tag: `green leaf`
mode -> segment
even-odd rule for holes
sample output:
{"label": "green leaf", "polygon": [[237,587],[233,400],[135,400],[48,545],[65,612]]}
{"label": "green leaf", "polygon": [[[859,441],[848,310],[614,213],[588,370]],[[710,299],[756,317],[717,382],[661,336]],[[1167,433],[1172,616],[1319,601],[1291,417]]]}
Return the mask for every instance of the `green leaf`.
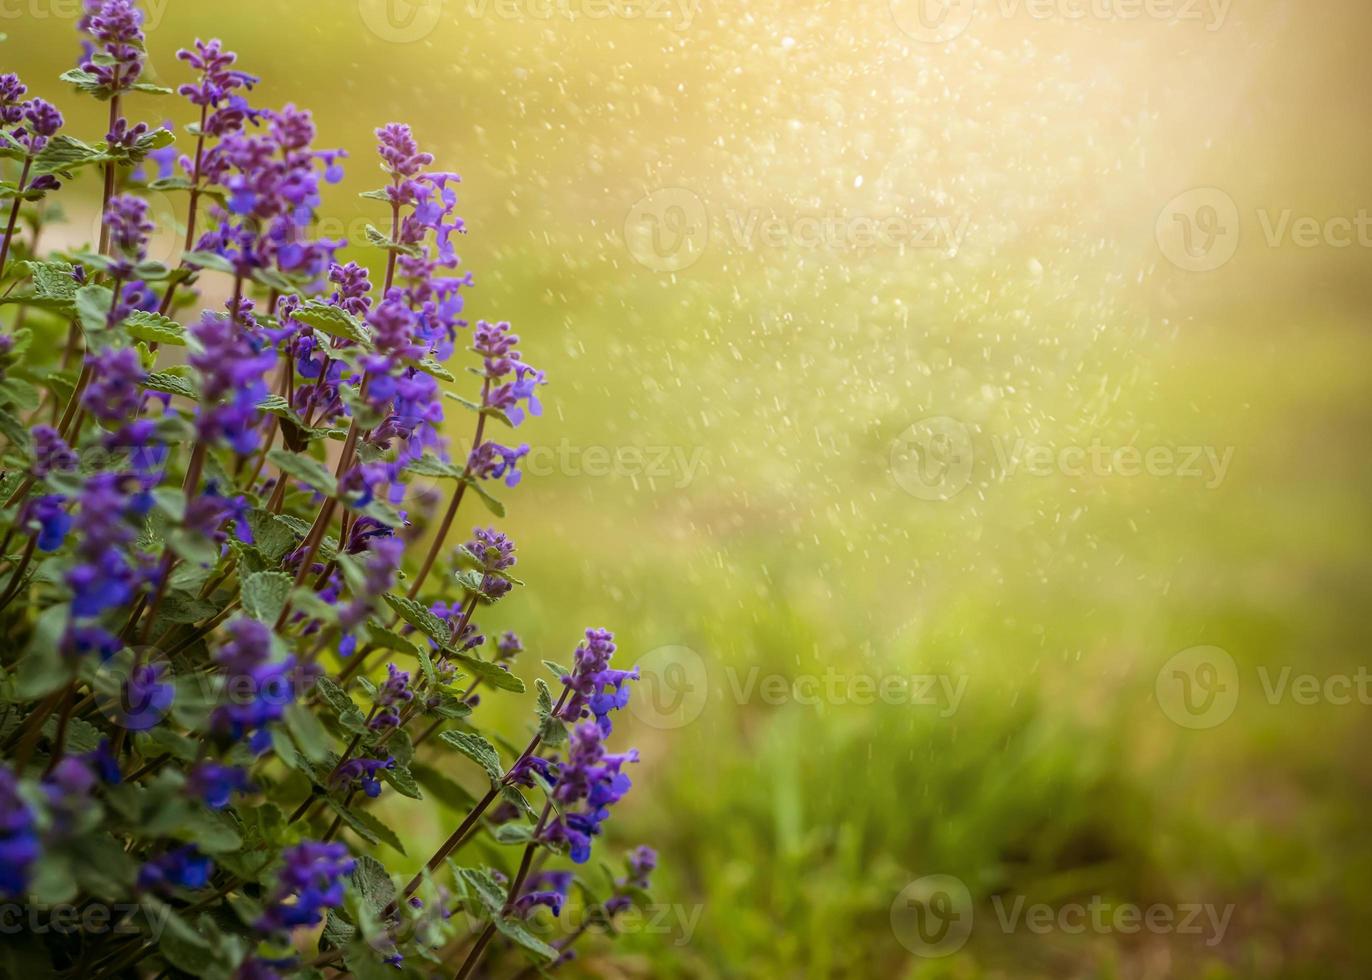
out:
{"label": "green leaf", "polygon": [[361,837],[370,843],[384,843],[402,855],[406,854],[403,844],[392,829],[367,812],[343,806],[340,802],[330,798],[325,800],[331,809],[342,818],[345,824]]}
{"label": "green leaf", "polygon": [[74,275],[74,267],[66,262],[53,260],[40,262],[31,260],[24,263],[32,279],[35,297],[72,304],[79,285]]}
{"label": "green leaf", "polygon": [[543,742],[551,747],[558,746],[566,740],[567,735],[565,725],[553,715],[554,703],[550,688],[540,677],[535,682],[537,693],[537,713],[540,720],[539,734]]}
{"label": "green leaf", "polygon": [[408,464],[405,468],[405,472],[424,477],[460,480],[464,475],[463,469],[431,455],[426,454]]}
{"label": "green leaf", "polygon": [[198,400],[198,387],[191,379],[180,374],[168,372],[151,372],[144,381],[143,385],[150,390],[181,396],[194,400]]}
{"label": "green leaf", "polygon": [[454,651],[449,653],[450,657],[467,669],[472,674],[495,688],[516,693],[522,693],[527,689],[521,679],[504,668],[489,662],[481,660],[468,654]]}
{"label": "green leaf", "polygon": [[543,664],[560,683],[564,677],[571,675],[569,669],[555,662],[548,660],[542,660]]}
{"label": "green leaf", "polygon": [[525,924],[517,920],[497,915],[493,920],[498,931],[515,943],[545,962],[552,962],[560,956],[558,951],[534,935]]}
{"label": "green leaf", "polygon": [[493,784],[498,784],[503,774],[498,754],[492,745],[480,736],[474,733],[454,731],[447,731],[440,734],[440,739],[450,745],[482,767],[490,778]]}
{"label": "green leaf", "polygon": [[249,616],[261,622],[273,624],[280,615],[293,586],[293,579],[288,574],[278,571],[260,571],[243,578],[241,588],[242,607]]}
{"label": "green leaf", "polygon": [[417,782],[433,798],[454,811],[461,812],[469,811],[478,800],[463,787],[436,769],[417,763],[412,765],[411,771]]}
{"label": "green leaf", "polygon": [[184,327],[175,320],[157,313],[142,311],[136,311],[125,318],[124,325],[132,339],[153,343],[177,346],[187,346],[186,333]]}
{"label": "green leaf", "polygon": [[236,273],[232,263],[226,258],[215,253],[199,251],[191,251],[183,254],[182,261],[187,265],[224,273],[232,275]]}
{"label": "green leaf", "polygon": [[365,228],[365,234],[368,244],[390,251],[412,256],[420,253],[418,246],[393,242],[389,237],[371,224],[367,224]]}
{"label": "green leaf", "polygon": [[321,677],[316,682],[316,689],[332,709],[342,726],[350,732],[363,733],[367,731],[365,717],[359,708],[346,693],[331,678]]}
{"label": "green leaf", "polygon": [[456,377],[441,364],[432,357],[427,357],[422,360],[407,362],[412,366],[438,379],[451,383],[457,381]]}
{"label": "green leaf", "polygon": [[231,817],[224,813],[215,812],[197,806],[188,809],[174,835],[179,839],[194,844],[206,854],[236,853],[242,849],[243,843],[242,838]]}
{"label": "green leaf", "polygon": [[285,474],[294,478],[311,489],[328,497],[337,495],[337,484],[335,478],[324,465],[311,457],[274,449],[268,455],[268,460]]}
{"label": "green leaf", "polygon": [[33,700],[56,691],[71,678],[71,670],[61,652],[61,640],[69,613],[69,606],[64,604],[51,606],[39,615],[27,652],[18,667],[15,692],[18,697],[25,700]]}
{"label": "green leaf", "polygon": [[[109,162],[114,158],[105,150],[92,146],[70,136],[59,133],[51,139],[35,159],[31,172],[34,176],[56,174],[70,175],[74,170],[84,167]],[[74,72],[68,72],[64,79]]]}
{"label": "green leaf", "polygon": [[392,609],[406,622],[432,639],[442,647],[451,640],[451,632],[449,627],[426,607],[414,600],[392,593],[384,593],[383,598]]}
{"label": "green leaf", "polygon": [[490,512],[496,516],[502,518],[506,517],[506,511],[504,505],[490,494],[481,484],[478,478],[468,478],[466,482],[478,495]]}
{"label": "green leaf", "polygon": [[87,333],[96,333],[106,330],[113,297],[112,291],[107,287],[99,285],[88,285],[77,289],[75,296],[75,308],[82,326]]}
{"label": "green leaf", "polygon": [[292,318],[297,321],[325,334],[361,345],[371,347],[371,337],[366,325],[359,319],[339,308],[315,301],[311,301],[292,313]]}
{"label": "green leaf", "polygon": [[146,915],[150,923],[154,924],[153,935],[157,937],[158,949],[171,965],[178,970],[196,976],[205,976],[212,973],[218,958],[213,944],[209,936],[217,936],[217,930],[208,933],[203,927],[198,929],[191,926],[167,904],[152,896],[146,896],[143,900]]}
{"label": "green leaf", "polygon": [[27,455],[31,444],[31,438],[25,425],[13,415],[7,411],[0,409],[0,434],[4,435],[13,447]]}
{"label": "green leaf", "polygon": [[428,659],[430,665],[425,672],[427,677],[432,665],[426,648],[413,643],[405,637],[376,625],[374,620],[368,626],[369,641],[375,647],[415,656],[420,659],[421,665]]}
{"label": "green leaf", "polygon": [[321,763],[328,757],[330,749],[330,738],[316,715],[299,703],[292,703],[285,709],[284,718],[287,728],[297,745],[309,760],[316,763]]}
{"label": "green leaf", "polygon": [[394,766],[380,770],[381,777],[395,788],[400,794],[412,799],[422,800],[423,796],[414,776],[407,767],[397,762]]}
{"label": "green leaf", "polygon": [[252,533],[255,547],[270,560],[276,561],[295,548],[301,537],[282,519],[266,510],[254,509],[248,514],[248,523]]}
{"label": "green leaf", "polygon": [[466,887],[469,894],[475,896],[479,904],[489,918],[498,916],[503,909],[506,899],[506,892],[490,873],[482,869],[460,868],[459,872],[463,883]]}
{"label": "green leaf", "polygon": [[181,590],[171,590],[164,597],[158,611],[159,620],[171,624],[188,624],[200,622],[209,619],[220,611],[220,606],[189,592]]}

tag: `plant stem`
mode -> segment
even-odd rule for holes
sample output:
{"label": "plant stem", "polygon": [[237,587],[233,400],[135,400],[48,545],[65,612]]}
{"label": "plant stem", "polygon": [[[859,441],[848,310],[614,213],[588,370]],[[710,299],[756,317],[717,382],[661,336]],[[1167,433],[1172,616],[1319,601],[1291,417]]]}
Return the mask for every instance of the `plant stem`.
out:
{"label": "plant stem", "polygon": [[[409,598],[414,599],[421,589],[431,570],[456,517],[471,475],[471,459],[482,442],[486,417],[485,413],[479,413],[472,446],[472,452],[464,469],[463,476],[456,489],[419,572],[408,593]],[[481,404],[484,406],[489,396],[490,380],[486,379],[483,384]]]}
{"label": "plant stem", "polygon": [[28,153],[25,157],[21,174],[16,189],[16,195],[12,205],[3,241],[0,245],[0,277],[3,277],[7,259],[21,206],[23,192],[25,187],[32,162],[32,154]]}
{"label": "plant stem", "polygon": [[[112,161],[106,164],[101,215],[102,216],[99,246],[98,250],[101,255],[108,253],[110,231],[106,217],[115,188],[116,164]],[[109,125],[110,133],[114,131],[120,115],[120,96],[116,93],[110,100]]]}
{"label": "plant stem", "polygon": [[[539,846],[537,839],[543,829],[549,815],[552,811],[552,800],[548,799],[534,831],[533,840],[526,846],[518,872],[510,884],[506,900],[506,908],[499,913],[503,916],[517,898],[528,875],[535,851]],[[483,931],[464,963],[453,980],[466,980],[477,965],[496,930],[494,917]]]}

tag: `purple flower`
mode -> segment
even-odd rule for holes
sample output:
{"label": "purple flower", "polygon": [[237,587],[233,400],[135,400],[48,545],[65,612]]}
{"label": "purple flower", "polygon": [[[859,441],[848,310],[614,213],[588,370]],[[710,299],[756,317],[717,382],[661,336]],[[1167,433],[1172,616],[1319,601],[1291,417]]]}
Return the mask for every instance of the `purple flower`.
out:
{"label": "purple flower", "polygon": [[176,887],[193,890],[205,887],[209,882],[214,866],[211,859],[201,854],[194,845],[186,845],[168,852],[145,863],[138,873],[138,887],[142,890],[168,894]]}
{"label": "purple flower", "polygon": [[471,453],[468,465],[476,476],[486,479],[502,479],[508,487],[514,487],[519,483],[522,475],[518,468],[521,460],[528,455],[530,448],[526,443],[515,449],[490,441],[485,441]]}
{"label": "purple flower", "polygon": [[0,124],[7,125],[12,125],[19,122],[23,115],[24,105],[21,100],[27,92],[27,86],[23,84],[17,74],[11,73],[0,73]]}
{"label": "purple flower", "polygon": [[504,572],[516,563],[514,542],[506,535],[493,528],[475,528],[473,538],[464,546],[468,553],[480,563],[483,574],[481,593],[492,599],[499,599],[511,590],[512,584]]}
{"label": "purple flower", "polygon": [[112,94],[129,90],[140,77],[144,63],[142,21],[142,13],[128,0],[87,0],[87,14],[79,23],[80,29],[88,33],[98,45],[97,55],[82,63],[81,68],[95,77],[98,84]]}
{"label": "purple flower", "polygon": [[88,763],[80,757],[67,757],[57,764],[51,773],[43,778],[43,788],[52,822],[50,831],[59,835],[67,835],[82,817],[88,814],[91,804],[91,793],[97,782],[96,777]]}
{"label": "purple flower", "polygon": [[384,769],[394,769],[395,759],[391,756],[383,760],[379,759],[357,758],[351,759],[339,767],[333,778],[334,785],[352,790],[361,789],[370,799],[380,795],[382,787],[377,774]]}
{"label": "purple flower", "polygon": [[104,214],[105,226],[108,230],[111,249],[118,257],[111,271],[114,276],[120,279],[129,279],[133,274],[134,266],[145,258],[147,238],[156,228],[148,218],[148,204],[140,198],[130,195],[117,195],[112,197]]}
{"label": "purple flower", "polygon": [[375,134],[379,141],[379,150],[385,169],[397,178],[415,177],[434,160],[433,156],[428,153],[420,152],[409,125],[397,123],[390,123],[376,130]]}
{"label": "purple flower", "polygon": [[569,690],[569,696],[561,713],[563,720],[573,721],[594,714],[602,731],[608,734],[611,729],[609,713],[625,706],[629,697],[626,681],[640,677],[637,668],[628,671],[609,668],[609,662],[616,649],[612,633],[603,629],[586,629],[584,642],[575,650],[572,674],[563,677],[563,683]]}
{"label": "purple flower", "polygon": [[42,853],[33,814],[18,794],[18,783],[12,772],[4,765],[0,765],[0,897],[19,898],[26,892],[30,869]]}
{"label": "purple flower", "polygon": [[31,153],[36,154],[42,151],[50,140],[61,128],[64,122],[62,114],[51,104],[40,98],[36,98],[23,105],[22,116],[23,127],[15,132],[15,136]]}
{"label": "purple flower", "polygon": [[518,918],[527,919],[538,906],[546,906],[554,916],[559,916],[567,897],[574,875],[569,871],[543,871],[529,876],[522,893],[514,902],[511,911]]}
{"label": "purple flower", "polygon": [[630,788],[630,779],[620,771],[624,764],[637,761],[637,753],[608,754],[603,745],[604,733],[600,726],[586,721],[572,730],[568,761],[560,767],[552,796],[562,806],[559,815],[545,827],[541,840],[568,845],[573,862],[584,863],[589,859],[592,838],[600,833],[601,824],[609,817],[609,807],[620,800]]}
{"label": "purple flower", "polygon": [[256,928],[265,933],[288,933],[296,927],[319,925],[325,911],[342,905],[344,894],[342,878],[352,873],[355,864],[342,844],[305,841],[285,850],[282,855],[284,864],[278,875],[278,883]]}
{"label": "purple flower", "polygon": [[228,766],[210,761],[205,761],[196,765],[188,776],[187,785],[192,794],[203,800],[211,810],[222,810],[228,805],[234,792],[245,792],[250,786],[247,773],[243,769],[233,766]]}
{"label": "purple flower", "polygon": [[74,617],[95,617],[109,609],[127,604],[147,577],[129,550],[137,535],[132,522],[145,516],[152,505],[151,497],[133,478],[111,473],[97,473],[88,478],[80,498],[75,524],[77,542],[75,563],[66,573],[66,581],[73,594],[71,610]]}
{"label": "purple flower", "polygon": [[329,281],[337,287],[328,302],[355,316],[366,316],[371,304],[369,296],[371,285],[366,269],[354,262],[350,262],[345,265],[333,264],[329,271]]}
{"label": "purple flower", "polygon": [[200,349],[190,355],[189,362],[201,375],[202,402],[197,409],[197,430],[201,438],[213,442],[224,442],[239,455],[247,455],[256,450],[259,436],[255,423],[258,415],[257,407],[268,395],[267,377],[276,365],[276,356],[265,340],[232,320],[207,312],[190,331]]}
{"label": "purple flower", "polygon": [[178,89],[178,93],[187,98],[192,104],[205,107],[216,107],[222,104],[235,89],[251,90],[258,80],[255,76],[230,68],[237,60],[237,54],[223,50],[221,41],[217,39],[206,41],[197,38],[194,50],[183,49],[177,52],[178,59],[186,62],[200,73],[199,84],[183,84]]}
{"label": "purple flower", "polygon": [[101,781],[109,785],[119,785],[122,781],[122,775],[118,759],[113,753],[109,739],[103,737],[96,748],[82,757],[92,768]]}
{"label": "purple flower", "polygon": [[37,546],[40,551],[53,552],[61,548],[73,523],[73,519],[66,509],[66,498],[59,495],[48,495],[30,499],[24,504],[25,523],[37,522],[39,526]]}
{"label": "purple flower", "polygon": [[[273,656],[271,631],[264,623],[240,617],[228,624],[226,631],[229,637],[216,654],[215,659],[225,672],[225,701],[215,708],[211,718],[212,727],[219,735],[235,740],[265,732],[265,726],[280,719],[288,705],[294,701],[295,660],[292,656],[277,661]],[[265,740],[255,738],[251,744],[254,749],[266,748]]]}
{"label": "purple flower", "polygon": [[530,415],[538,416],[542,414],[542,407],[536,396],[537,387],[546,383],[544,372],[537,370],[526,364],[520,363],[514,365],[515,379],[492,390],[488,399],[488,406],[502,410],[514,426],[521,425],[526,416],[524,408],[520,406],[520,402],[526,403]]}
{"label": "purple flower", "polygon": [[90,370],[90,380],[82,397],[82,406],[95,418],[103,422],[123,422],[135,413],[139,405],[142,393],[141,384],[147,377],[136,351],[131,348],[108,348],[86,356],[86,363]]}
{"label": "purple flower", "polygon": [[46,425],[35,425],[32,430],[34,453],[34,464],[30,471],[33,476],[40,479],[55,471],[69,471],[75,469],[79,459],[54,428]]}
{"label": "purple flower", "polygon": [[164,664],[151,665],[145,664],[134,669],[124,686],[123,700],[120,706],[122,724],[131,731],[145,731],[152,728],[166,716],[174,698],[174,688],[172,684],[163,682]]}
{"label": "purple flower", "polygon": [[514,632],[506,631],[500,637],[497,642],[497,660],[510,660],[524,650],[521,639]]}

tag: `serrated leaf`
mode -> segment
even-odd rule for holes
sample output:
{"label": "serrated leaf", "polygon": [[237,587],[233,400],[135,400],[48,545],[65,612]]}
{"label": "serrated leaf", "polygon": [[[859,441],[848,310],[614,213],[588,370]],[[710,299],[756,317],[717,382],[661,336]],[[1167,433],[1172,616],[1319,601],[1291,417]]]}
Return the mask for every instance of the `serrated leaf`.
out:
{"label": "serrated leaf", "polygon": [[449,626],[419,602],[393,593],[384,593],[383,598],[387,603],[404,621],[442,646],[446,645],[451,640],[451,632]]}
{"label": "serrated leaf", "polygon": [[233,264],[226,258],[215,253],[200,251],[191,251],[183,254],[182,261],[187,265],[224,273],[232,275],[235,271]]}
{"label": "serrated leaf", "polygon": [[143,385],[150,390],[181,396],[194,400],[198,398],[198,391],[196,386],[190,379],[179,374],[168,372],[151,372],[144,381]]}
{"label": "serrated leaf", "polygon": [[113,295],[108,287],[92,284],[77,289],[74,302],[77,315],[86,333],[97,333],[107,328]]}
{"label": "serrated leaf", "polygon": [[526,689],[524,682],[518,677],[502,667],[467,654],[453,651],[448,656],[464,667],[473,675],[495,688],[516,693],[523,693]]}
{"label": "serrated leaf", "polygon": [[293,319],[318,331],[334,337],[369,347],[371,343],[370,333],[363,322],[340,308],[315,301],[311,301],[292,313]]}
{"label": "serrated leaf", "polygon": [[242,579],[241,588],[242,607],[247,614],[260,622],[273,624],[279,616],[292,590],[293,580],[288,574],[278,571],[260,571],[246,576]]}
{"label": "serrated leaf", "polygon": [[450,479],[459,480],[463,478],[464,473],[463,469],[431,455],[426,454],[404,466],[405,472],[420,476],[441,479]]}
{"label": "serrated leaf", "polygon": [[344,823],[365,840],[371,843],[384,843],[402,855],[406,854],[403,845],[392,829],[366,811],[346,807],[336,800],[328,799],[326,801],[331,809],[343,818]]}
{"label": "serrated leaf", "polygon": [[470,732],[447,731],[440,734],[440,739],[450,745],[482,767],[490,778],[493,784],[498,784],[503,775],[499,757],[493,746],[482,737]]}
{"label": "serrated leaf", "polygon": [[337,492],[337,483],[335,477],[318,461],[310,457],[275,449],[268,454],[268,460],[285,474],[292,477],[311,489],[327,497],[335,496]]}
{"label": "serrated leaf", "polygon": [[153,343],[185,347],[187,342],[185,328],[175,320],[157,313],[142,311],[135,311],[124,320],[125,329],[133,339]]}
{"label": "serrated leaf", "polygon": [[380,770],[381,777],[395,788],[400,794],[412,799],[422,800],[423,796],[413,774],[407,767],[397,762],[391,767]]}

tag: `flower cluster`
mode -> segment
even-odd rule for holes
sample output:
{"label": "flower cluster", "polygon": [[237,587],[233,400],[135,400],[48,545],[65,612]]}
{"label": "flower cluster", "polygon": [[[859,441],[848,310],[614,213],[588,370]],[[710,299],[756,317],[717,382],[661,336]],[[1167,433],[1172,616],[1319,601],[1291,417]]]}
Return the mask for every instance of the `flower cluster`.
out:
{"label": "flower cluster", "polygon": [[[257,104],[258,80],[219,39],[200,39],[178,53],[176,92],[152,83],[141,12],[132,0],[85,0],[81,63],[61,78],[109,107],[104,133],[62,134],[63,116],[12,74],[0,74],[0,157],[9,214],[0,249],[0,626],[5,630],[4,709],[0,733],[0,897],[40,903],[62,895],[118,900],[179,916],[165,943],[151,914],[138,939],[118,946],[102,935],[19,936],[16,962],[121,975],[195,974],[253,980],[345,970],[361,975],[463,959],[460,975],[512,975],[565,962],[580,931],[548,945],[508,920],[562,909],[629,782],[624,770],[638,755],[609,751],[610,713],[626,705],[632,672],[611,667],[612,634],[590,629],[558,686],[524,677],[523,639],[487,618],[514,604],[516,544],[500,527],[479,526],[462,540],[473,505],[503,516],[499,482],[514,488],[529,447],[507,435],[541,414],[545,373],[529,364],[509,323],[464,320],[465,297],[476,281],[459,259],[458,175],[438,169],[410,126],[391,122],[373,130],[385,186],[362,195],[377,212],[366,250],[320,236],[315,228],[346,154],[322,147],[309,110]],[[381,861],[411,844],[394,830],[425,806],[445,815],[477,780],[489,780],[417,875],[400,885]],[[83,173],[99,189],[99,236],[43,234],[42,242],[82,242],[38,253],[36,228],[60,217],[42,198]],[[150,259],[150,190],[184,201],[184,254],[166,263]],[[538,685],[532,737],[494,735],[487,701]],[[145,99],[172,96],[183,136],[128,118]],[[608,916],[645,881],[654,861],[644,852],[601,906]],[[520,849],[467,846],[488,833]],[[302,956],[305,929],[316,929],[317,949]]]}

